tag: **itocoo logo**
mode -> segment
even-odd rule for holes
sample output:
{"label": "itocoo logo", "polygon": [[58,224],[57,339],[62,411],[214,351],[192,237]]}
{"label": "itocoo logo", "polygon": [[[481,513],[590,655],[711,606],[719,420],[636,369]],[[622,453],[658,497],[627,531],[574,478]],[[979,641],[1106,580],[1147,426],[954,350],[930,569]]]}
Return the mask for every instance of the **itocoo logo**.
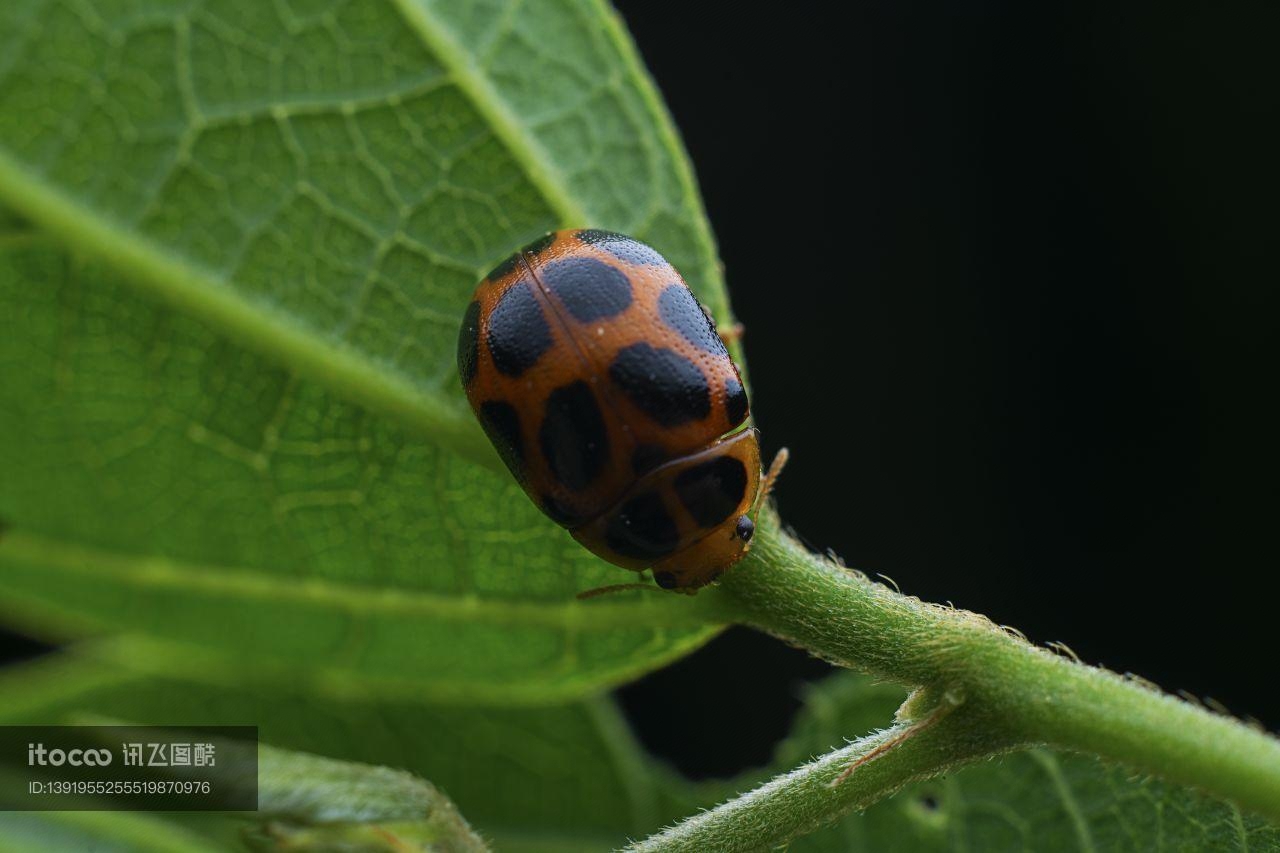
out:
{"label": "itocoo logo", "polygon": [[112,760],[112,755],[109,749],[73,749],[66,751],[56,748],[49,750],[41,743],[34,744],[28,743],[28,766],[63,766],[64,764],[72,766],[108,766]]}

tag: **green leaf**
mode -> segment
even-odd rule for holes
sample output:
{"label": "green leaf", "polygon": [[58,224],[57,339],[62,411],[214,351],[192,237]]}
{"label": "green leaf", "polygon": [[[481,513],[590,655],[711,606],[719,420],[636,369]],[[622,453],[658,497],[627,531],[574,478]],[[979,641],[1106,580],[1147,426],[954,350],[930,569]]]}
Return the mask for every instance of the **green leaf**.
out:
{"label": "green leaf", "polygon": [[0,813],[0,853],[29,853],[37,850],[46,853],[78,853],[89,850],[99,853],[212,853],[224,849],[168,821],[142,814],[105,812],[10,812]]}
{"label": "green leaf", "polygon": [[[406,772],[277,748],[263,742],[216,739],[217,763],[209,780],[218,790],[244,790],[243,768],[257,766],[253,790],[257,804],[256,812],[239,814],[241,832],[234,833],[256,849],[267,851],[329,851],[347,853],[358,851],[397,853],[413,850],[429,853],[484,853],[488,848],[445,795],[426,780]],[[94,714],[79,714],[70,719],[77,726],[129,726],[130,722]],[[217,813],[197,814],[205,829],[234,823]],[[9,785],[24,785],[24,779],[5,779],[5,770],[0,767],[0,777]],[[182,733],[179,728],[155,728],[151,731]],[[253,821],[253,826],[244,827],[245,819]]]}
{"label": "green leaf", "polygon": [[498,850],[598,851],[643,835],[684,813],[660,774],[651,772],[612,703],[592,697],[568,705],[518,708],[435,706],[409,701],[354,696],[318,703],[311,696],[280,691],[215,686],[147,676],[95,662],[54,657],[0,673],[0,724],[52,724],[80,719],[87,714],[174,726],[235,722],[257,725],[262,741],[278,747],[406,771],[431,780]]}
{"label": "green leaf", "polygon": [[471,702],[549,702],[622,681],[689,651],[715,631],[702,603],[629,596],[580,605],[573,594],[626,577],[592,558],[529,504],[495,460],[462,399],[453,362],[458,322],[475,283],[487,268],[523,242],[553,227],[590,224],[634,233],[665,251],[722,317],[728,306],[684,152],[614,13],[592,0],[546,0],[502,8],[481,4],[377,2],[44,3],[0,3],[0,200],[50,236],[35,236],[9,211],[0,220],[0,485],[0,617],[42,638],[61,639],[126,630],[152,638],[159,663],[199,655],[211,672],[297,682],[322,693],[372,692]]}
{"label": "green leaf", "polygon": [[[0,723],[50,721],[80,709],[119,716],[146,713],[174,722],[257,722],[265,740],[293,748],[406,769],[437,782],[497,850],[598,850],[621,845],[754,787],[887,722],[904,696],[901,689],[844,673],[806,690],[805,705],[789,738],[780,745],[769,767],[723,782],[689,783],[644,754],[609,701],[589,698],[566,706],[519,710],[443,708],[355,700],[308,708],[305,698],[163,681],[68,661],[49,661],[9,673],[0,682],[6,695],[23,694],[29,701],[0,713]],[[966,768],[946,778],[916,784],[865,811],[792,843],[791,850],[1015,851],[1216,850],[1280,851],[1280,831],[1223,803],[1085,758],[1034,750]]]}
{"label": "green leaf", "polygon": [[257,749],[259,766],[258,783],[259,812],[272,819],[250,837],[261,849],[269,851],[347,850],[388,851],[417,850],[435,853],[483,853],[487,848],[448,799],[429,782],[405,772],[279,749],[262,743]]}
{"label": "green leaf", "polygon": [[575,592],[617,579],[617,570],[599,563],[531,506],[512,480],[429,445],[214,335],[195,320],[133,299],[116,278],[38,242],[0,252],[0,364],[9,378],[0,399],[1,516],[9,528],[0,540],[0,614],[33,633],[54,639],[102,630],[140,631],[180,645],[168,656],[179,665],[202,649],[218,653],[205,668],[305,683],[318,692],[370,691],[475,701],[546,701],[632,676],[690,648],[706,638],[698,602],[642,597],[577,603]]}
{"label": "green leaf", "polygon": [[460,312],[481,273],[520,244],[555,226],[615,227],[653,243],[687,274],[694,289],[724,313],[725,300],[707,224],[676,136],[620,25],[602,2],[550,0],[511,7],[402,0],[316,3],[305,8],[232,0],[190,6],[156,0],[120,9],[27,1],[6,4],[0,23],[7,59],[0,67],[0,198],[171,303],[215,322],[222,330],[345,393],[385,409],[453,444],[467,444],[476,434],[454,388],[453,347]]}

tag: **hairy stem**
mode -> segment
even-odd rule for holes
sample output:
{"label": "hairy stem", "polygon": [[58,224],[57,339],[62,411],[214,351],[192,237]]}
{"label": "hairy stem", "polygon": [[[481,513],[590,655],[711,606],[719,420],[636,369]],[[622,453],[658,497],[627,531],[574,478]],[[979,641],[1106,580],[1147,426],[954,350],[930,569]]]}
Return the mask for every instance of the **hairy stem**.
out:
{"label": "hairy stem", "polygon": [[974,723],[962,705],[935,725],[919,731],[861,766],[844,781],[835,782],[849,767],[909,732],[907,723],[864,738],[775,779],[712,810],[701,813],[626,848],[627,853],[646,853],[650,851],[752,851],[772,848],[818,829],[844,814],[867,807],[910,782],[939,774],[989,753],[981,738],[975,739]]}
{"label": "hairy stem", "polygon": [[[980,616],[908,598],[813,554],[782,532],[776,517],[768,518],[748,559],[727,574],[713,595],[739,614],[737,618],[839,665],[919,688],[900,713],[904,721],[924,719],[944,696],[958,697],[963,706],[947,718],[860,767],[830,795],[813,794],[827,821],[893,792],[910,780],[934,775],[959,762],[1014,749],[1039,745],[1091,754],[1198,789],[1274,821],[1280,821],[1280,741],[1264,733],[1105,670],[1088,666],[1035,646]],[[699,826],[718,820],[717,813],[779,797],[777,807],[787,814],[798,791],[816,791],[804,774],[836,773],[849,762],[836,754],[781,778],[750,795],[695,819]]]}

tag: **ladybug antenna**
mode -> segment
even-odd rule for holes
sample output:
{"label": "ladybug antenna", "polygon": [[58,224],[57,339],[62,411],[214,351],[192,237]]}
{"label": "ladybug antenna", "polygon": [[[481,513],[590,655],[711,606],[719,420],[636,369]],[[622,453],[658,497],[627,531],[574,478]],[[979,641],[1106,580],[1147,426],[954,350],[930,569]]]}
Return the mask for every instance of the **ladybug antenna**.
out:
{"label": "ladybug antenna", "polygon": [[[764,507],[781,473],[789,459],[789,450],[784,447],[778,450],[763,478],[760,491],[751,512],[757,515]],[[751,521],[751,532],[754,532],[755,525],[753,520],[748,516],[743,515],[738,524],[737,533],[744,541],[748,541],[751,537],[750,533],[743,535],[743,521]]]}
{"label": "ladybug antenna", "polygon": [[784,447],[778,450],[771,463],[764,477],[759,500],[760,505],[768,498],[774,487],[779,476],[789,460],[789,450]]}

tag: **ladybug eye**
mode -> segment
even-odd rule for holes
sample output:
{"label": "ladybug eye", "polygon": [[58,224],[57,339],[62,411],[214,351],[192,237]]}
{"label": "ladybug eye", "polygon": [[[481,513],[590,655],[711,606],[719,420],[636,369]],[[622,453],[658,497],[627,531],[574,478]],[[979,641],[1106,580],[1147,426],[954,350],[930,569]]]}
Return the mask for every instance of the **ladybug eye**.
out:
{"label": "ladybug eye", "polygon": [[745,542],[750,541],[754,533],[755,528],[755,524],[749,517],[744,515],[738,519],[735,531],[738,538]]}

